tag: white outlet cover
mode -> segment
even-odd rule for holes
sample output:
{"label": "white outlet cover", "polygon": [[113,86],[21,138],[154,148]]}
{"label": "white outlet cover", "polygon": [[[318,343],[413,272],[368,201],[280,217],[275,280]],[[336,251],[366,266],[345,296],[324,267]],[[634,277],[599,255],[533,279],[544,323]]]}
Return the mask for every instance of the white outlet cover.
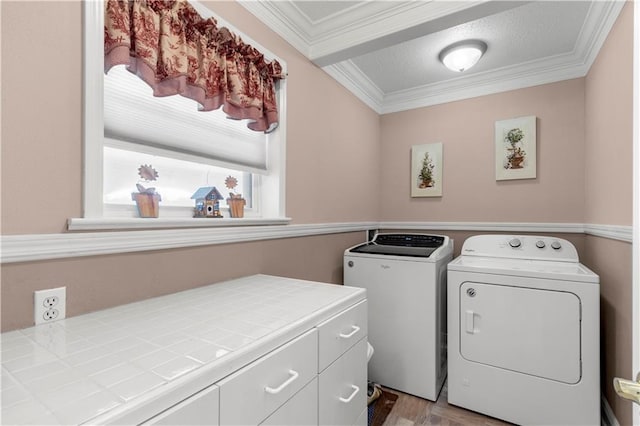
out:
{"label": "white outlet cover", "polygon": [[[66,318],[66,287],[60,287],[51,289],[35,291],[34,294],[34,319],[35,325],[52,322]],[[50,300],[51,296],[57,298],[57,302],[55,305],[48,307],[46,305],[45,300]],[[56,311],[58,315],[54,315]]]}

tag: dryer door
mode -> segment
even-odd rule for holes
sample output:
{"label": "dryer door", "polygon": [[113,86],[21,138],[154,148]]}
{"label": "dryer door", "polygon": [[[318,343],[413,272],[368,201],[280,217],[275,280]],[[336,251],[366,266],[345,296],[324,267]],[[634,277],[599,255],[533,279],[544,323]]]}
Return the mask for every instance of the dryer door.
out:
{"label": "dryer door", "polygon": [[580,346],[581,320],[580,300],[575,294],[567,292],[535,289],[473,282],[464,282],[460,289],[460,353],[467,360],[522,373],[571,384],[579,382],[581,375],[581,350]]}

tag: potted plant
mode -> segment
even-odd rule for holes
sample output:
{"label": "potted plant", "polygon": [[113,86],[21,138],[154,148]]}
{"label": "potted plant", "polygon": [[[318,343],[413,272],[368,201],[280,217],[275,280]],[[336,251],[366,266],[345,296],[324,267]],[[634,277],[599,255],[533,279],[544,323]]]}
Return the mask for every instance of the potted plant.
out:
{"label": "potted plant", "polygon": [[[136,203],[139,217],[144,218],[157,218],[159,215],[159,203],[161,200],[161,196],[156,191],[154,187],[145,188],[141,183],[137,183],[136,186],[139,192],[132,192],[132,198]],[[138,170],[138,174],[142,180],[146,183],[157,180],[158,174],[156,170],[150,165],[141,165]]]}
{"label": "potted plant", "polygon": [[519,128],[515,128],[510,130],[505,137],[505,141],[510,144],[510,148],[506,148],[509,152],[507,156],[507,162],[504,168],[511,169],[519,169],[523,167],[522,162],[523,164],[526,154],[526,153],[520,146],[516,145],[521,142],[524,137],[524,132]]}
{"label": "potted plant", "polygon": [[433,179],[433,171],[435,167],[430,157],[428,151],[424,157],[422,161],[422,167],[418,177],[420,181],[418,184],[419,188],[423,188],[432,187],[436,183]]}
{"label": "potted plant", "polygon": [[[246,205],[246,201],[241,194],[230,192],[229,194],[229,198],[226,200],[229,207],[230,217],[235,218],[242,218],[244,215],[244,206]],[[225,180],[225,184],[227,188],[231,191],[236,187],[238,183],[236,177],[228,176]]]}

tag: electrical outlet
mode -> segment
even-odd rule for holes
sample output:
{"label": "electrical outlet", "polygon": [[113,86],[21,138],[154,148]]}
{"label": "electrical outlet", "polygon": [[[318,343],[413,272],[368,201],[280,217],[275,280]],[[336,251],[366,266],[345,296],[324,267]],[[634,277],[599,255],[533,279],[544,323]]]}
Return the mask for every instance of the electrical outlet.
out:
{"label": "electrical outlet", "polygon": [[36,325],[50,322],[66,318],[66,286],[52,289],[36,291],[34,293],[34,321]]}
{"label": "electrical outlet", "polygon": [[59,299],[58,296],[48,296],[50,297],[46,297],[43,302],[44,307],[49,308],[51,308],[55,306],[59,303]]}

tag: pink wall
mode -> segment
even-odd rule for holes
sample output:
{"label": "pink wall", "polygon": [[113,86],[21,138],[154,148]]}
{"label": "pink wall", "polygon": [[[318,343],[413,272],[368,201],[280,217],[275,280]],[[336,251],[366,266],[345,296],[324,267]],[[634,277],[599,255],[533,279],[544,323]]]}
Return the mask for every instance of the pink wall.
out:
{"label": "pink wall", "polygon": [[632,198],[633,146],[632,142],[633,110],[632,99],[633,87],[633,3],[629,2],[625,7],[586,77],[585,90],[585,206],[585,223],[632,225]]}
{"label": "pink wall", "polygon": [[339,234],[191,248],[53,260],[2,265],[1,323],[3,331],[33,326],[33,291],[63,285],[67,287],[67,316],[74,316],[118,305],[238,277],[259,273],[271,274],[338,284],[342,282],[342,254],[344,249],[365,240],[363,231]]}
{"label": "pink wall", "polygon": [[[585,80],[585,206],[584,219],[586,223],[632,225],[632,173],[633,67],[632,57],[633,47],[633,5],[630,1],[622,11]],[[586,241],[585,262],[601,276],[601,309],[603,364],[603,390],[619,421],[622,425],[632,424],[631,403],[616,396],[611,383],[614,376],[632,378],[632,249],[631,244],[588,236]]]}
{"label": "pink wall", "polygon": [[[584,169],[584,79],[576,79],[523,89],[386,115],[381,117],[382,169],[381,192],[384,196],[381,211],[382,220],[436,221],[541,222],[582,222],[584,201],[583,181]],[[531,115],[537,116],[537,179],[495,181],[494,121]],[[410,153],[412,144],[443,143],[443,196],[436,198],[410,198]]]}
{"label": "pink wall", "polygon": [[[65,232],[67,218],[82,216],[82,11],[81,2],[0,2],[2,10],[2,174],[2,235]],[[341,257],[344,249],[365,239],[360,232],[333,235],[206,247],[1,265],[2,331],[32,325],[32,291],[63,285],[67,286],[69,316],[253,273],[270,273],[336,283],[341,283]],[[297,223],[368,221],[378,218],[378,190],[370,183],[376,179],[379,154],[379,116],[311,63],[237,3],[223,1],[206,4],[215,12],[288,63],[288,99],[286,195],[287,213]]]}
{"label": "pink wall", "polygon": [[[82,216],[82,11],[81,2],[2,2],[2,89],[2,203],[2,234],[54,233],[65,232],[67,218]],[[376,179],[379,154],[379,116],[323,72],[236,2],[207,2],[212,10],[288,63],[286,212],[297,224],[377,219],[377,190],[370,182]],[[33,206],[33,189],[38,189],[38,204],[46,209]]]}
{"label": "pink wall", "polygon": [[379,162],[379,117],[327,74],[298,53],[294,48],[277,36],[256,18],[234,2],[206,2],[207,6],[279,56],[286,60],[288,69],[287,183],[287,214],[296,223],[314,223],[376,220],[378,215],[377,190],[370,182],[377,180],[377,166]]}
{"label": "pink wall", "polygon": [[2,163],[1,178],[2,216],[2,234],[41,233],[58,233],[65,231],[67,218],[81,216],[82,160],[82,58],[82,10],[80,2],[2,2],[1,48],[2,52]]}

